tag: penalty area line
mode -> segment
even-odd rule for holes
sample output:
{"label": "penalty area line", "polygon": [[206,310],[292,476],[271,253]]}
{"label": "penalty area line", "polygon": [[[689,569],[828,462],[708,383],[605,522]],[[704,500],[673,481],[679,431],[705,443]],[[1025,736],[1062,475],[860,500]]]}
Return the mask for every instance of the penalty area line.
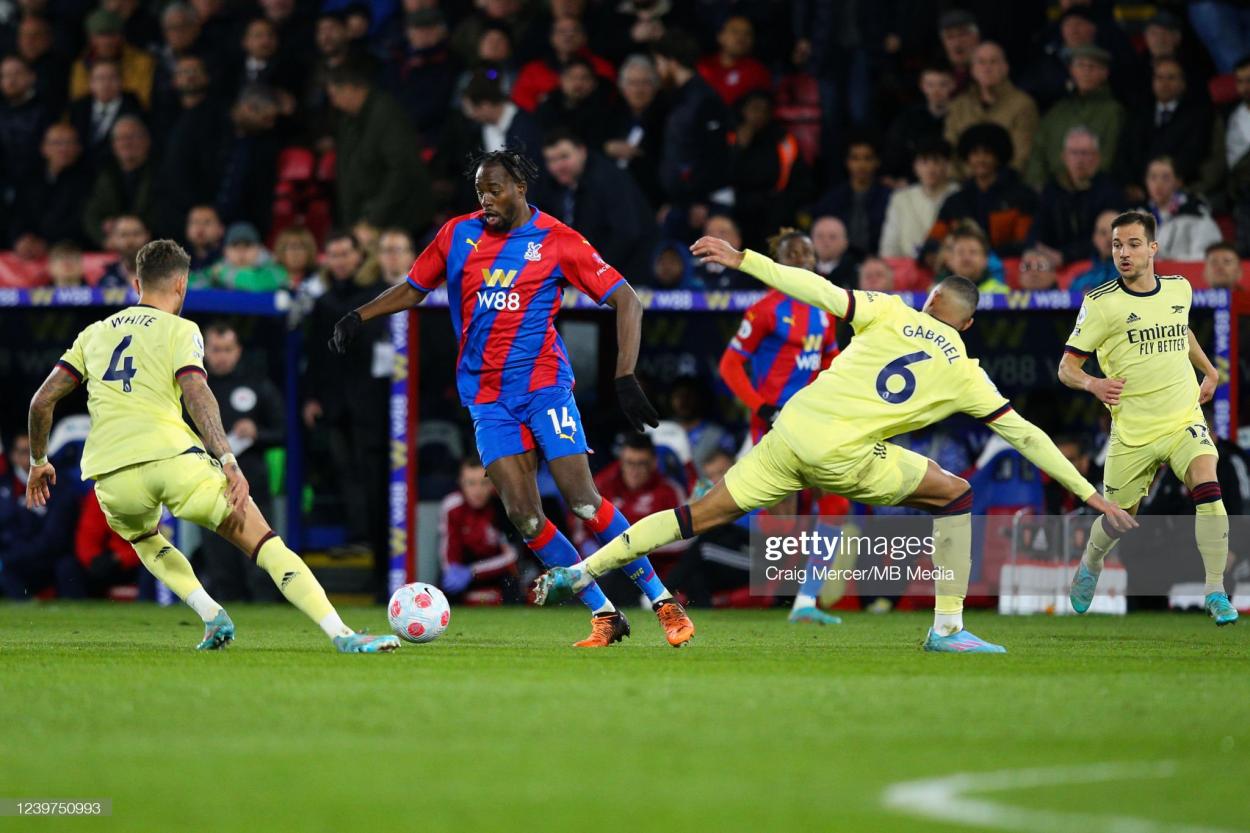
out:
{"label": "penalty area line", "polygon": [[1052,786],[1169,778],[1176,776],[1178,768],[1173,761],[1128,762],[1004,770],[981,773],[964,772],[941,777],[900,782],[887,787],[882,794],[882,804],[892,812],[960,825],[1027,833],[1070,833],[1073,829],[1097,833],[1243,833],[1247,831],[1162,822],[1127,815],[1044,810],[1012,806],[979,794]]}

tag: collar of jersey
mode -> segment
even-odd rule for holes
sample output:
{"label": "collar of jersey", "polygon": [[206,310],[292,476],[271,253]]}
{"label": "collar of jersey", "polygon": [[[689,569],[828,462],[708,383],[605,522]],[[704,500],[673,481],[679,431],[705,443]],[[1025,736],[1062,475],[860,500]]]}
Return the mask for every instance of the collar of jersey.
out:
{"label": "collar of jersey", "polygon": [[1152,290],[1144,292],[1140,292],[1130,289],[1124,281],[1122,277],[1117,277],[1117,281],[1121,289],[1130,295],[1138,297],[1148,297],[1158,293],[1161,288],[1161,282],[1156,274],[1155,276],[1156,284]]}

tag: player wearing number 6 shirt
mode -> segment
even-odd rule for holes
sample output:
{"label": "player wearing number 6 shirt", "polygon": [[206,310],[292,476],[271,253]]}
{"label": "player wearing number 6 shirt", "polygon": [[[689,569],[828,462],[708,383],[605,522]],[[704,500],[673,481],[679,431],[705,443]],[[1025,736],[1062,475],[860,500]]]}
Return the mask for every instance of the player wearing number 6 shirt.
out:
{"label": "player wearing number 6 shirt", "polygon": [[805,270],[780,265],[755,252],[739,252],[723,241],[704,236],[691,249],[697,257],[748,273],[794,298],[847,320],[856,337],[818,378],[788,401],[772,429],[712,490],[694,503],[647,517],[577,567],[550,571],[539,578],[535,590],[541,603],[566,596],[637,553],[703,532],[808,486],[874,505],[904,505],[934,512],[934,565],[937,569],[935,621],[924,643],[925,650],[952,652],[1004,652],[963,629],[962,610],[970,566],[972,492],[967,482],[920,455],[887,441],[894,436],[928,426],[960,411],[981,419],[1029,459],[1122,530],[1137,525],[1131,516],[1099,495],[1042,431],[1015,413],[964,346],[960,333],[970,326],[979,299],[975,284],[955,275],[936,286],[920,312],[912,309],[896,296],[872,292],[848,292]]}
{"label": "player wearing number 6 shirt", "polygon": [[[1212,398],[1219,376],[1187,325],[1193,290],[1183,277],[1154,275],[1156,218],[1147,212],[1126,212],[1112,220],[1112,252],[1119,277],[1090,291],[1083,303],[1059,367],[1059,379],[1067,386],[1092,393],[1109,408],[1113,420],[1104,476],[1106,497],[1133,514],[1165,461],[1188,489],[1195,506],[1195,534],[1205,570],[1205,608],[1218,626],[1235,623],[1239,615],[1225,593],[1224,578],[1229,546],[1229,524],[1216,474],[1217,453],[1200,406]],[[1085,613],[1092,603],[1104,559],[1116,542],[1116,533],[1095,522],[1071,587],[1070,601],[1077,613]],[[1081,368],[1094,353],[1106,378],[1092,377]],[[1200,386],[1196,379],[1195,368],[1204,376]]]}
{"label": "player wearing number 6 shirt", "polygon": [[[201,586],[188,560],[162,534],[159,527],[163,505],[175,516],[214,530],[248,554],[268,573],[285,597],[321,627],[341,652],[370,653],[396,650],[400,643],[394,635],[374,636],[354,632],[344,624],[309,568],[271,529],[249,495],[248,483],[230,450],[216,400],[207,384],[203,362],[204,346],[198,325],[181,317],[191,258],[172,240],[148,242],[137,254],[135,288],[140,292],[139,302],[83,329],[32,399],[29,418],[32,462],[27,495],[27,507],[44,506],[57,477],[45,454],[55,403],[79,385],[86,384],[91,424],[81,463],[83,480],[95,480],[95,492],[110,528],[131,543],[145,567],[199,614],[207,629],[198,649],[216,651],[235,639],[234,622]],[[182,419],[183,404],[201,432],[198,437]]]}
{"label": "player wearing number 6 shirt", "polygon": [[[567,284],[616,309],[618,344],[616,391],[623,411],[636,431],[658,424],[657,415],[633,375],[640,341],[642,305],[621,275],[577,232],[525,202],[528,184],[537,174],[536,166],[522,154],[506,150],[480,155],[470,170],[482,210],[449,220],[415,261],[406,280],[338,321],[330,348],[342,352],[364,320],[411,308],[446,280],[452,324],[458,338],[457,385],[461,401],[472,415],[479,454],[512,522],[546,567],[568,566],[580,561],[576,548],[543,513],[536,478],[539,451],[544,456],[562,496],[602,544],[629,528],[624,516],[596,491],[587,460],[588,448],[573,391],[574,380],[567,352],[553,324]],[[693,623],[658,578],[644,551],[621,565],[649,599],[670,644],[680,647],[694,635]],[[593,582],[581,589],[580,598],[593,613],[591,635],[577,647],[606,647],[630,634],[628,622]]]}

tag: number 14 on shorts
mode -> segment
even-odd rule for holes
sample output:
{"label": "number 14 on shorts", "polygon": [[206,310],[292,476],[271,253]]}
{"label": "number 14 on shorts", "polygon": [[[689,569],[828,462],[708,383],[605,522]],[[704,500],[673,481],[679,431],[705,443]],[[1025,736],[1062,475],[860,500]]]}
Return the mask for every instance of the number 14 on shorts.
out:
{"label": "number 14 on shorts", "polygon": [[577,424],[569,412],[568,406],[564,406],[558,415],[556,408],[549,408],[547,412],[552,424],[555,435],[559,438],[573,441],[577,430]]}

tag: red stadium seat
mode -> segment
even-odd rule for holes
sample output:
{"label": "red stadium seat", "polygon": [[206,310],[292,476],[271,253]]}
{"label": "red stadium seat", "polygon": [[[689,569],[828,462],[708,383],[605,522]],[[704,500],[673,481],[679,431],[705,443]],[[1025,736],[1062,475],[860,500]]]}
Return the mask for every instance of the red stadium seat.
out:
{"label": "red stadium seat", "polygon": [[277,180],[279,184],[308,181],[313,178],[315,162],[315,155],[306,148],[298,146],[292,146],[283,149],[280,153],[278,160]]}
{"label": "red stadium seat", "polygon": [[331,183],[335,180],[336,160],[336,155],[335,151],[331,150],[325,153],[317,160],[316,177],[319,182],[326,183]]}
{"label": "red stadium seat", "polygon": [[1213,76],[1208,83],[1208,87],[1211,100],[1217,106],[1230,104],[1236,102],[1239,97],[1237,93],[1235,76],[1231,74]]}

